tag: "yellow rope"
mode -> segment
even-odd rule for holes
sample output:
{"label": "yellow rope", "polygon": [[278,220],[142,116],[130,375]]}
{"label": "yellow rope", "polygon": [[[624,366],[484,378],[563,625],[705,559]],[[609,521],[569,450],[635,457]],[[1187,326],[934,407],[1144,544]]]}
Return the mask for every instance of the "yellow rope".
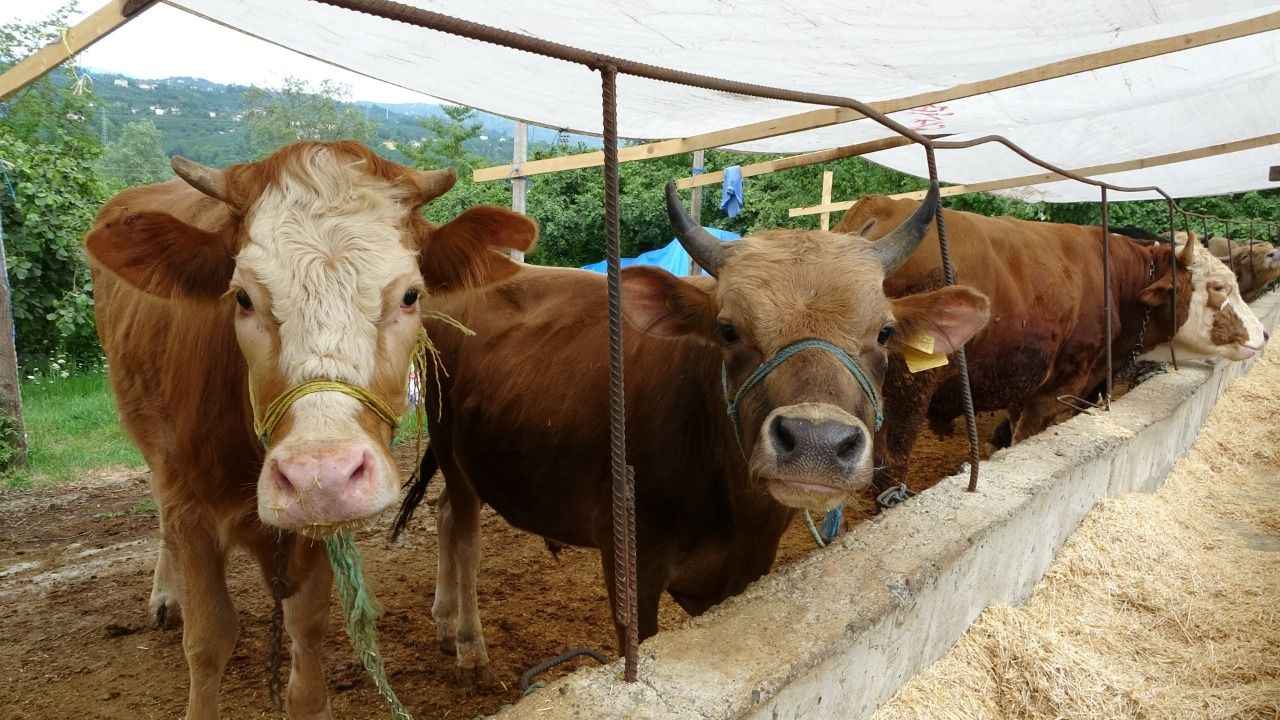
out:
{"label": "yellow rope", "polygon": [[358,400],[394,429],[398,423],[398,418],[388,405],[366,389],[337,380],[318,379],[304,382],[289,389],[279,395],[268,407],[261,421],[255,420],[255,429],[262,444],[266,446],[286,413],[293,403],[304,396],[320,392],[338,392]]}

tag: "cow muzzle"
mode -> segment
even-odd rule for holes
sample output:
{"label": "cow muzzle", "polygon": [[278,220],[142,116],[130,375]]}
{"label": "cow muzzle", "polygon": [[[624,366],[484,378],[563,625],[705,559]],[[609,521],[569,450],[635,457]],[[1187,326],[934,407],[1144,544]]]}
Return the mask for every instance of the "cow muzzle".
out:
{"label": "cow muzzle", "polygon": [[369,411],[394,431],[398,420],[391,408],[367,391],[340,381],[314,380],[295,386],[276,398],[255,422],[259,440],[267,450],[258,484],[258,510],[260,518],[266,524],[315,536],[327,535],[349,524],[372,518],[392,504],[398,496],[399,486],[396,469],[386,448],[379,445],[363,431],[351,436],[346,429],[337,437],[305,432],[309,425],[327,424],[297,418],[295,413],[295,429],[273,446],[273,436],[288,410],[301,398],[316,393],[339,393],[353,399],[343,402],[355,412]]}
{"label": "cow muzzle", "polygon": [[771,496],[787,506],[824,512],[846,502],[869,485],[872,477],[871,433],[860,419],[835,406],[821,403],[803,403],[774,409],[763,423],[751,462],[753,473],[762,480]]}

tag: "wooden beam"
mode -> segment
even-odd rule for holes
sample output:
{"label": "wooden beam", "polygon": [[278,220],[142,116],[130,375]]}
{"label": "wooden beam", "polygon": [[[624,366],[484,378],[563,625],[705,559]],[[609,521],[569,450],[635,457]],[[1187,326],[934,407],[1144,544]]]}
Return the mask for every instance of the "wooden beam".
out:
{"label": "wooden beam", "polygon": [[[513,165],[519,169],[527,159],[527,149],[528,129],[527,124],[521,121],[516,121],[513,136]],[[518,178],[512,181],[512,210],[521,214],[526,214],[527,179]],[[524,262],[524,251],[511,249],[509,254],[511,258],[519,262]]]}
{"label": "wooden beam", "polygon": [[[1051,63],[985,80],[959,84],[945,89],[867,104],[882,113],[889,113],[946,102],[1068,76],[1269,31],[1280,29],[1280,11],[1246,20],[1184,34],[1102,51]],[[703,134],[622,148],[619,152],[620,162],[660,157],[741,143],[861,119],[864,115],[844,108],[823,108],[798,114]],[[522,171],[525,176],[603,165],[603,152],[593,152],[526,163]],[[508,179],[514,176],[512,165],[476,169],[472,178],[477,182]]]}
{"label": "wooden beam", "polygon": [[[1263,147],[1280,144],[1280,132],[1252,138],[1148,157],[1071,169],[1074,174],[1089,177],[1173,164]],[[943,197],[1024,187],[1067,180],[1057,173],[1047,172],[991,181],[942,187],[941,193]],[[789,210],[789,217],[795,217],[847,210],[857,201],[844,201]],[[889,198],[923,199],[926,190],[891,194]]]}
{"label": "wooden beam", "polygon": [[[799,167],[822,163],[853,156],[857,156],[908,145],[912,142],[906,137],[896,136],[809,153],[781,158],[743,166],[741,170],[743,178]],[[696,188],[702,186],[723,183],[724,171],[716,171],[677,180],[678,189]]]}
{"label": "wooden beam", "polygon": [[[821,204],[826,205],[830,204],[832,199],[833,177],[833,171],[824,171],[822,178]],[[830,229],[830,212],[825,212],[820,214],[820,230],[827,231]]]}
{"label": "wooden beam", "polygon": [[117,29],[153,3],[134,0],[113,0],[66,31],[64,36],[27,57],[0,76],[0,101],[8,99],[11,95],[43,76],[69,58],[81,52]]}

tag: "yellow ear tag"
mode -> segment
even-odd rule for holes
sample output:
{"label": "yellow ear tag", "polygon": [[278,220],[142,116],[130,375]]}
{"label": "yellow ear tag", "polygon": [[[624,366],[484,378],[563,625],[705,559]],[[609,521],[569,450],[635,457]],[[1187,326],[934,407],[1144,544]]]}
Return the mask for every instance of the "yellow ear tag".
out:
{"label": "yellow ear tag", "polygon": [[920,333],[903,340],[902,354],[910,372],[916,373],[946,365],[949,361],[945,353],[934,353],[934,339],[931,334]]}

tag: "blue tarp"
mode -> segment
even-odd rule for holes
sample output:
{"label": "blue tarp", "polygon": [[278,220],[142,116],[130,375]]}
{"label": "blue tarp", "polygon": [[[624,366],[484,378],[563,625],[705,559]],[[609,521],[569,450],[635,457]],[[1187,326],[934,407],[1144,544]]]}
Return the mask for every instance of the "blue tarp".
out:
{"label": "blue tarp", "polygon": [[[643,253],[633,258],[621,258],[621,267],[627,267],[633,265],[653,266],[660,267],[675,275],[682,276],[688,273],[690,257],[677,240],[674,239],[662,248]],[[706,230],[723,241],[738,240],[741,236],[733,232],[707,227]],[[594,272],[606,273],[606,261],[602,260],[582,267]]]}

